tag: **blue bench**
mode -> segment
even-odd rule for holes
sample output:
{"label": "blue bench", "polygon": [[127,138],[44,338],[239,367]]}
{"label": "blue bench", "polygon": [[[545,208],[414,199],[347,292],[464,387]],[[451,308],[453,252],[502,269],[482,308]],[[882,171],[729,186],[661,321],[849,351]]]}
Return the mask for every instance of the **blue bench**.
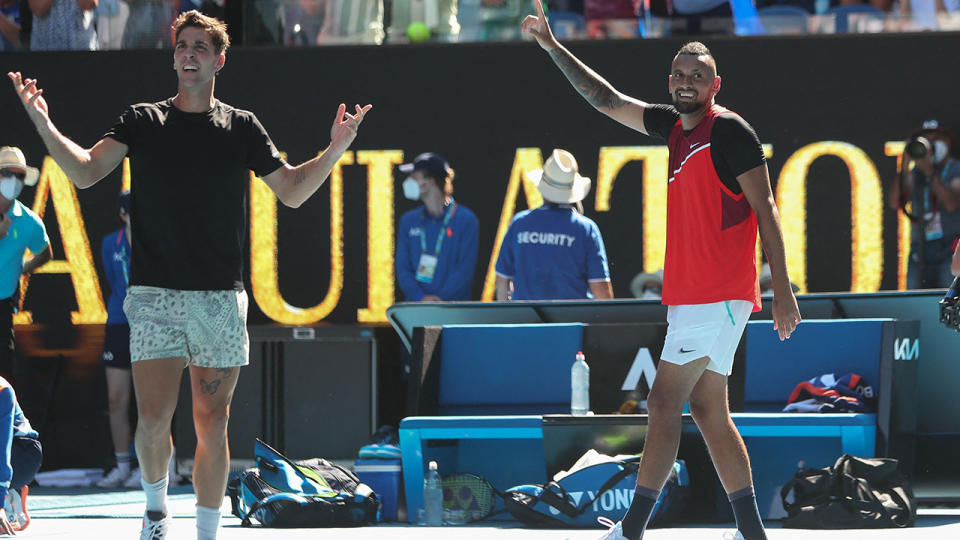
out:
{"label": "blue bench", "polygon": [[501,490],[523,483],[546,481],[542,434],[542,414],[569,413],[570,366],[576,354],[582,347],[583,324],[568,324],[470,325],[448,325],[443,327],[440,339],[436,416],[417,416],[405,418],[399,428],[405,489],[409,520],[416,521],[418,509],[423,507],[422,482],[425,462],[437,459],[442,475],[457,472],[473,472],[481,475]]}
{"label": "blue bench", "polygon": [[[437,417],[415,416],[402,421],[400,431],[408,514],[413,521],[422,505],[422,480],[425,461],[440,460],[441,473],[477,472],[501,489],[520,483],[543,482],[546,476],[542,437],[542,414],[567,413],[569,405],[569,367],[575,352],[582,347],[584,325],[444,325],[438,355],[440,359]],[[877,414],[779,413],[796,384],[823,373],[859,373],[879,390],[890,382],[881,378],[881,361],[893,349],[888,320],[873,320],[805,321],[789,341],[780,342],[769,321],[749,322],[745,335],[744,410],[732,415],[750,451],[761,514],[766,518],[780,517],[779,488],[798,468],[829,466],[842,452],[872,458],[877,452]]]}

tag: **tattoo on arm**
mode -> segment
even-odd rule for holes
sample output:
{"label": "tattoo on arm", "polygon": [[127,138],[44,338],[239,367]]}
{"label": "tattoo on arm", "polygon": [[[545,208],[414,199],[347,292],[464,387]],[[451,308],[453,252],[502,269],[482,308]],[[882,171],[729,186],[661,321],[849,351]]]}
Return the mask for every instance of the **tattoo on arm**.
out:
{"label": "tattoo on arm", "polygon": [[568,50],[561,48],[555,48],[548,53],[575,89],[593,106],[599,108],[616,109],[628,104],[625,100],[621,99],[609,84],[572,55]]}

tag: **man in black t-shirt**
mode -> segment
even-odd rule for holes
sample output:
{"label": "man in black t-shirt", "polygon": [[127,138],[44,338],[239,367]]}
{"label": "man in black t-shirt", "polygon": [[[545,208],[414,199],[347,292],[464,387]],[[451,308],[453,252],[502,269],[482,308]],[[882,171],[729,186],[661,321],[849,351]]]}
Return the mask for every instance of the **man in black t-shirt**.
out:
{"label": "man in black t-shirt", "polygon": [[540,0],[536,0],[538,14],[526,17],[521,29],[534,36],[579,93],[600,112],[644,134],[666,139],[670,150],[667,207],[667,240],[661,301],[668,306],[668,328],[656,378],[648,397],[648,428],[633,501],[622,521],[611,525],[604,540],[640,540],[677,455],[683,407],[689,400],[690,410],[706,442],[720,478],[731,502],[739,531],[733,537],[748,540],[766,540],[756,501],[747,450],[730,416],[727,400],[727,382],[734,354],[750,314],[760,306],[755,250],[758,228],[771,268],[775,289],[772,314],[780,339],[787,339],[801,319],[789,282],[783,241],[763,153],[755,133],[740,117],[714,103],[721,85],[714,57],[703,43],[686,43],[673,59],[668,84],[674,105],[652,105],[620,93],[554,39]]}
{"label": "man in black t-shirt", "polygon": [[226,437],[229,408],[241,365],[247,365],[249,348],[246,327],[247,297],[242,284],[243,239],[246,231],[245,208],[249,169],[262,178],[284,204],[297,208],[321,186],[356,136],[358,127],[371,106],[359,107],[350,115],[341,103],[330,132],[331,143],[319,156],[296,167],[286,164],[254,114],[231,107],[213,98],[215,76],[224,66],[229,39],[223,22],[193,11],[182,14],[174,24],[174,65],[178,78],[178,93],[167,101],[131,105],[112,128],[90,149],[82,148],[55,129],[36,81],[11,72],[9,76],[50,154],[79,188],[91,187],[130,155],[134,181],[131,193],[132,247],[130,286],[124,307],[131,329],[131,361],[139,414],[136,444],[147,502],[141,539],[164,539],[169,523],[166,506],[167,466],[171,456],[170,422],[176,406],[182,370],[189,365],[197,443],[194,465],[194,484],[197,495],[198,540],[215,539],[229,470],[229,454]]}

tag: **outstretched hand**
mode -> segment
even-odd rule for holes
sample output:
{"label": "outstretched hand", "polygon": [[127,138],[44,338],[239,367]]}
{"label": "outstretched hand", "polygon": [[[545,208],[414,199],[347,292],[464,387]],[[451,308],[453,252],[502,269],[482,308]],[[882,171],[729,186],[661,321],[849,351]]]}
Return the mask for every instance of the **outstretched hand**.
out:
{"label": "outstretched hand", "polygon": [[521,24],[521,30],[534,36],[542,48],[548,50],[557,46],[557,42],[551,30],[545,13],[542,6],[542,0],[535,0],[537,11],[537,15],[529,15],[525,17]]}
{"label": "outstretched hand", "polygon": [[355,104],[356,114],[352,114],[346,113],[346,105],[341,103],[331,129],[331,145],[344,151],[348,148],[356,136],[358,131],[359,126],[367,112],[372,108],[371,104],[361,107]]}
{"label": "outstretched hand", "polygon": [[21,101],[32,121],[37,125],[48,120],[48,109],[47,104],[42,95],[44,91],[37,87],[37,81],[34,79],[23,79],[21,72],[8,72],[8,76],[11,80],[14,88],[20,97]]}

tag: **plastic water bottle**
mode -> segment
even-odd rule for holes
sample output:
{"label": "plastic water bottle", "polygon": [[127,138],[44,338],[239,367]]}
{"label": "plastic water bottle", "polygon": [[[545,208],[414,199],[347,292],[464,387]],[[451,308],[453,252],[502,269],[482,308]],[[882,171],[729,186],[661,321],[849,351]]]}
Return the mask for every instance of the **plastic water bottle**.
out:
{"label": "plastic water bottle", "polygon": [[590,368],[586,362],[583,352],[578,352],[571,369],[571,415],[586,415],[589,410],[589,378]]}
{"label": "plastic water bottle", "polygon": [[429,461],[428,470],[424,480],[424,521],[427,526],[441,526],[443,523],[443,492],[441,478],[438,471],[438,467],[436,461]]}

